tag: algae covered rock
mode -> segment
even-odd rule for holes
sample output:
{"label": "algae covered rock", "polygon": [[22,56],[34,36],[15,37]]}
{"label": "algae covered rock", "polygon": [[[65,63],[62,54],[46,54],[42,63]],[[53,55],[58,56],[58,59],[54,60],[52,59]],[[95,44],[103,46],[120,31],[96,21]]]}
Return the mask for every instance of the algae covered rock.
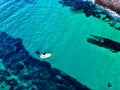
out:
{"label": "algae covered rock", "polygon": [[4,69],[2,68],[0,68],[0,79],[1,85],[0,87],[4,89],[6,87],[8,88],[5,90],[90,90],[89,88],[84,85],[83,85],[75,80],[75,79],[59,70],[55,68],[52,68],[50,64],[47,62],[38,60],[29,55],[29,53],[22,44],[22,40],[17,38],[18,39],[13,38],[6,33],[4,32],[0,32],[0,55],[1,63],[4,67]]}

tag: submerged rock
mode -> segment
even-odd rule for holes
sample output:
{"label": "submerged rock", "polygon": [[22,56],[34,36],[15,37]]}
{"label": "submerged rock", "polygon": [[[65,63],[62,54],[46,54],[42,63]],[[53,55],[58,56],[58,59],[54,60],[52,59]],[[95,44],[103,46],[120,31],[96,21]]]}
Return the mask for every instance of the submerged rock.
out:
{"label": "submerged rock", "polygon": [[101,47],[104,47],[110,50],[115,53],[115,52],[119,52],[120,50],[120,43],[115,41],[111,40],[110,39],[99,36],[91,35],[91,37],[87,38],[87,41],[93,44],[97,45]]}
{"label": "submerged rock", "polygon": [[58,69],[50,67],[52,66],[47,62],[38,60],[29,55],[29,53],[22,44],[22,40],[20,39],[15,39],[11,37],[7,34],[4,32],[0,32],[0,58],[2,61],[3,66],[4,64],[5,70],[0,69],[0,81],[2,84],[3,80],[6,84],[6,85],[10,86],[9,90],[91,90],[87,87],[86,87],[74,79],[70,76],[66,74],[65,74],[61,71]]}
{"label": "submerged rock", "polygon": [[[112,14],[110,11],[102,7],[99,7],[99,5],[89,0],[61,0],[58,2],[64,6],[69,6],[73,12],[77,12],[77,13],[81,12],[79,13],[83,12],[86,16],[87,17],[93,16],[93,17],[103,20],[105,22],[106,22],[112,27],[118,30],[120,30],[120,20],[120,16]],[[118,26],[115,24],[119,24]],[[108,1],[109,3],[109,0]]]}

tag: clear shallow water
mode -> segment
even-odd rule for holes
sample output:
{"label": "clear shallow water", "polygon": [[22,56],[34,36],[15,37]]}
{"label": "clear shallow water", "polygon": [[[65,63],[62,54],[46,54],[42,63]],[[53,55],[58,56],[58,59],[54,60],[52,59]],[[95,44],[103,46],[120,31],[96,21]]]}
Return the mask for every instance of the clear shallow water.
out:
{"label": "clear shallow water", "polygon": [[108,90],[107,83],[110,82],[112,83],[112,87],[108,89],[113,90],[118,90],[120,89],[120,85],[119,78],[120,80],[119,72],[119,68],[120,64],[119,60],[120,56],[120,53],[113,53],[108,50],[91,44],[87,42],[86,43],[86,38],[91,34],[99,35],[102,36],[107,37],[113,40],[120,41],[120,32],[110,27],[109,25],[102,21],[98,19],[92,17],[88,18],[86,18],[84,14],[76,14],[71,12],[68,7],[61,7],[63,6],[58,3],[58,0],[40,0],[35,4],[30,4],[23,2],[7,2],[6,4],[2,4],[0,7],[0,12],[1,12],[0,16],[1,24],[0,22],[1,31],[5,31],[10,35],[14,37],[17,37],[22,38],[24,46],[25,46],[32,56],[39,59],[39,55],[36,55],[35,51],[38,50],[41,52],[50,52],[52,53],[52,57],[48,59],[45,60],[49,62],[53,65],[53,66],[58,68],[65,72],[74,77],[79,81],[91,88],[95,90]]}

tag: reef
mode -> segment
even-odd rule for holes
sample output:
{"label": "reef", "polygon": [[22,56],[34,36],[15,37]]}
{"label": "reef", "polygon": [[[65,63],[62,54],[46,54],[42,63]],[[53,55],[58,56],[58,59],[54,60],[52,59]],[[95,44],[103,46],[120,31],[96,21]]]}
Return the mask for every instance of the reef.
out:
{"label": "reef", "polygon": [[19,38],[14,38],[10,36],[6,33],[4,32],[0,32],[0,56],[1,66],[2,64],[4,68],[0,68],[0,88],[2,88],[2,90],[8,86],[9,88],[5,90],[90,90],[88,87],[82,84],[75,79],[58,69],[54,68],[47,62],[36,59],[29,55],[29,53],[22,44],[22,40]]}
{"label": "reef", "polygon": [[114,11],[118,14],[120,15],[120,0],[95,0],[95,4],[96,2],[97,4],[109,9],[113,10]]}
{"label": "reef", "polygon": [[64,6],[69,6],[73,12],[77,13],[81,12],[79,13],[83,12],[87,18],[88,17],[93,16],[94,17],[102,20],[107,23],[112,27],[118,30],[120,30],[120,25],[116,25],[116,24],[120,24],[120,18],[116,16],[114,16],[108,11],[107,10],[100,7],[96,4],[91,1],[85,0],[61,0],[58,2]]}
{"label": "reef", "polygon": [[108,38],[100,37],[102,36],[89,35],[92,37],[88,37],[87,40],[88,42],[99,46],[102,47],[103,47],[110,50],[115,53],[120,51],[120,43],[117,42],[109,39]]}

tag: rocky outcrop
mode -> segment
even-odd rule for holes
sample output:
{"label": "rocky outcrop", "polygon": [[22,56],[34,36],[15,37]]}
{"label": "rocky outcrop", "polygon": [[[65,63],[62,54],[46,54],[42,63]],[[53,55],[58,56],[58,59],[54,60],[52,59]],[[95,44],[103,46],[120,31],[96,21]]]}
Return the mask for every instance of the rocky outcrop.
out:
{"label": "rocky outcrop", "polygon": [[109,9],[113,10],[114,11],[118,14],[120,14],[120,0],[95,0],[95,4],[96,2],[97,4]]}
{"label": "rocky outcrop", "polygon": [[[83,12],[86,16],[87,17],[93,16],[94,17],[102,20],[107,23],[112,27],[118,30],[120,30],[120,24],[119,26],[120,22],[120,18],[116,16],[113,16],[110,12],[105,9],[101,8],[96,4],[90,1],[86,0],[61,0],[58,2],[64,6],[69,6],[73,12],[77,12],[77,13],[81,12],[79,13]],[[117,24],[119,25],[116,25]]]}
{"label": "rocky outcrop", "polygon": [[109,39],[108,38],[100,37],[102,36],[89,35],[92,37],[88,37],[87,40],[88,42],[99,46],[102,47],[106,48],[110,50],[115,53],[118,52],[120,52],[120,43]]}
{"label": "rocky outcrop", "polygon": [[22,44],[22,40],[18,38],[15,39],[11,37],[4,32],[0,32],[0,56],[1,66],[2,64],[4,68],[0,68],[0,88],[3,90],[8,86],[9,88],[4,90],[90,90],[89,88],[82,84],[78,82],[73,78],[59,70],[55,68],[52,68],[50,64],[47,62],[38,60],[29,55],[29,53]]}

